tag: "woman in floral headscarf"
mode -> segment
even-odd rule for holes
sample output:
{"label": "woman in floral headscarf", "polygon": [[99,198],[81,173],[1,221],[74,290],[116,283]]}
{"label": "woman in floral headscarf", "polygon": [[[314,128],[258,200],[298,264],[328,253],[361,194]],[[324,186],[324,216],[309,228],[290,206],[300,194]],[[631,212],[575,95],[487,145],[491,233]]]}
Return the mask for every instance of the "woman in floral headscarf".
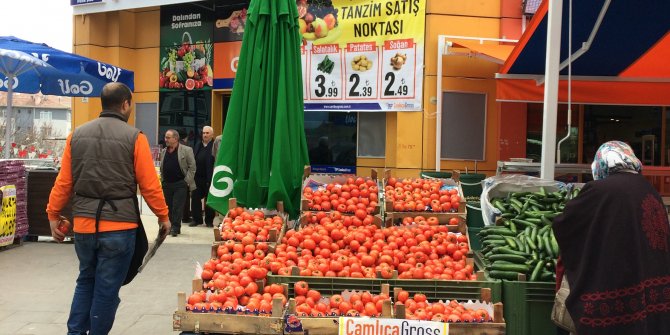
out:
{"label": "woman in floral headscarf", "polygon": [[667,214],[659,194],[641,174],[642,165],[628,144],[618,141],[611,141],[602,145],[597,151],[592,167],[594,181],[587,183],[576,198],[567,203],[563,214],[555,219],[553,229],[561,251],[561,255],[566,277],[570,285],[570,294],[565,302],[574,322],[578,335],[602,334],[611,335],[620,335],[670,334],[670,227]]}

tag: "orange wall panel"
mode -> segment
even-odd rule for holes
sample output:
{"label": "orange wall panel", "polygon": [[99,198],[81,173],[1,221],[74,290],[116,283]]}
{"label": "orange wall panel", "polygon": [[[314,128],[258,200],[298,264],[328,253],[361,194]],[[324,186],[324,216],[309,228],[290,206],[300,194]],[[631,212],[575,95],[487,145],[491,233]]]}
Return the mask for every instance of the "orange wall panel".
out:
{"label": "orange wall panel", "polygon": [[501,38],[508,39],[516,40],[520,39],[522,33],[521,29],[522,23],[521,24],[522,19],[514,18],[504,18],[504,16],[501,20],[501,26],[500,30]]}
{"label": "orange wall panel", "polygon": [[527,107],[527,103],[519,103],[503,102],[499,103],[500,111],[498,122],[499,127],[500,137],[498,149],[500,154],[499,160],[507,161],[511,158],[519,158],[526,157]]}
{"label": "orange wall panel", "polygon": [[159,48],[155,48],[135,49],[135,63],[133,67],[135,74],[135,92],[142,92],[157,91],[158,87],[159,66]]}
{"label": "orange wall panel", "polygon": [[464,16],[483,17],[498,17],[500,14],[500,0],[479,0],[475,1],[453,0],[428,0],[426,7],[427,14],[444,14]]}
{"label": "orange wall panel", "polygon": [[119,24],[118,31],[118,43],[112,45],[116,45],[128,48],[136,48],[136,34],[137,30],[136,28],[137,22],[135,13],[128,11],[120,11],[118,17]]}
{"label": "orange wall panel", "polygon": [[135,23],[136,27],[135,32],[136,32],[135,45],[136,48],[145,48],[160,47],[160,10],[154,10],[135,13]]}
{"label": "orange wall panel", "polygon": [[397,126],[398,122],[397,113],[393,112],[387,112],[386,115],[386,123],[387,127],[386,138],[386,149],[385,147],[386,155],[386,166],[396,166],[396,149],[395,151],[397,140]]}
{"label": "orange wall panel", "polygon": [[409,168],[421,168],[422,163],[423,145],[422,141],[423,113],[417,112],[397,112],[397,136],[396,147],[390,149],[396,151],[396,167]]}
{"label": "orange wall panel", "polygon": [[506,18],[515,18],[520,19],[522,16],[522,0],[500,0],[500,13],[501,17]]}
{"label": "orange wall panel", "polygon": [[[493,79],[496,72],[498,72],[500,65],[483,59],[472,57],[456,55],[451,55],[449,56],[443,56],[443,64],[442,75],[446,77],[459,77],[482,78],[488,78]],[[435,66],[437,67],[437,62],[435,62]],[[435,59],[438,56],[434,56]],[[437,69],[435,69],[436,74]]]}

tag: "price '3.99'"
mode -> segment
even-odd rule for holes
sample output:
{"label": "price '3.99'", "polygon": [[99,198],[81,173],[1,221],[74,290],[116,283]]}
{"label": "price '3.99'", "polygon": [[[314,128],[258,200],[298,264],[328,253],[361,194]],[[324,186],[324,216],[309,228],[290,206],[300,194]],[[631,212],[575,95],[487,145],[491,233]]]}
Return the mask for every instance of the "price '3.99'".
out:
{"label": "price '3.99'", "polygon": [[[330,87],[326,88],[325,85],[325,76],[323,75],[319,75],[315,77],[316,80],[317,88],[314,92],[316,96],[320,98],[323,97],[337,97],[338,95],[338,88],[336,87]],[[332,86],[334,86],[334,82],[333,81]]]}

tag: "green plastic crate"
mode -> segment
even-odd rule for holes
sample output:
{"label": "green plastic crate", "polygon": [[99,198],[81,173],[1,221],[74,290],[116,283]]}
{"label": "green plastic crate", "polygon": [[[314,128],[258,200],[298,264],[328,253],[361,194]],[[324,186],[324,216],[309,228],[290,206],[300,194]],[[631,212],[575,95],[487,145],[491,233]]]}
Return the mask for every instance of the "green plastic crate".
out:
{"label": "green plastic crate", "polygon": [[460,174],[460,177],[459,177],[464,197],[480,197],[482,192],[482,181],[486,178],[486,174],[470,173]]}
{"label": "green plastic crate", "polygon": [[411,293],[422,293],[426,295],[429,300],[438,300],[455,299],[461,301],[480,299],[482,288],[491,288],[491,299],[493,303],[502,301],[502,282],[498,280],[484,281],[459,281],[425,280],[392,279],[346,278],[315,277],[307,276],[288,276],[268,275],[268,284],[289,284],[289,298],[294,295],[293,286],[292,284],[298,281],[303,281],[307,282],[310,288],[318,290],[324,295],[340,294],[343,290],[367,290],[371,292],[381,292],[381,284],[390,284],[391,293],[395,287],[399,287]]}
{"label": "green plastic crate", "polygon": [[466,214],[466,223],[469,228],[477,227],[480,228],[484,227],[484,220],[482,215],[481,206],[480,202],[467,202],[466,205],[467,209]]}
{"label": "green plastic crate", "polygon": [[481,239],[477,234],[484,228],[478,227],[468,227],[468,236],[470,244],[470,249],[474,251],[480,251],[482,247],[481,243]]}
{"label": "green plastic crate", "polygon": [[420,174],[420,178],[426,178],[431,179],[429,178],[447,179],[452,177],[452,173],[451,172],[441,171],[422,171]]}
{"label": "green plastic crate", "polygon": [[555,283],[551,282],[536,282],[502,281],[503,293],[504,315],[507,327],[506,334],[511,335],[534,335],[538,334],[555,335],[559,334],[558,329],[551,319],[551,312],[553,307],[555,295]]}

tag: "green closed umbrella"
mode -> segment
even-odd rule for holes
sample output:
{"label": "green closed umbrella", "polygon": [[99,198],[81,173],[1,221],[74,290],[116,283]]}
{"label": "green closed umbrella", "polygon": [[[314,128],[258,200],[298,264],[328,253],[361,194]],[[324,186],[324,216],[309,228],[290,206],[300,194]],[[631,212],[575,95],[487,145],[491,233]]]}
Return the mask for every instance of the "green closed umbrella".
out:
{"label": "green closed umbrella", "polygon": [[251,0],[237,71],[220,147],[217,157],[207,205],[222,213],[227,213],[229,197],[235,197],[240,205],[248,207],[263,207],[274,208],[277,201],[283,201],[285,208],[293,218],[298,215],[303,168],[308,162],[307,147],[304,130],[304,114],[300,50],[301,40],[299,31],[297,6],[294,0]]}

